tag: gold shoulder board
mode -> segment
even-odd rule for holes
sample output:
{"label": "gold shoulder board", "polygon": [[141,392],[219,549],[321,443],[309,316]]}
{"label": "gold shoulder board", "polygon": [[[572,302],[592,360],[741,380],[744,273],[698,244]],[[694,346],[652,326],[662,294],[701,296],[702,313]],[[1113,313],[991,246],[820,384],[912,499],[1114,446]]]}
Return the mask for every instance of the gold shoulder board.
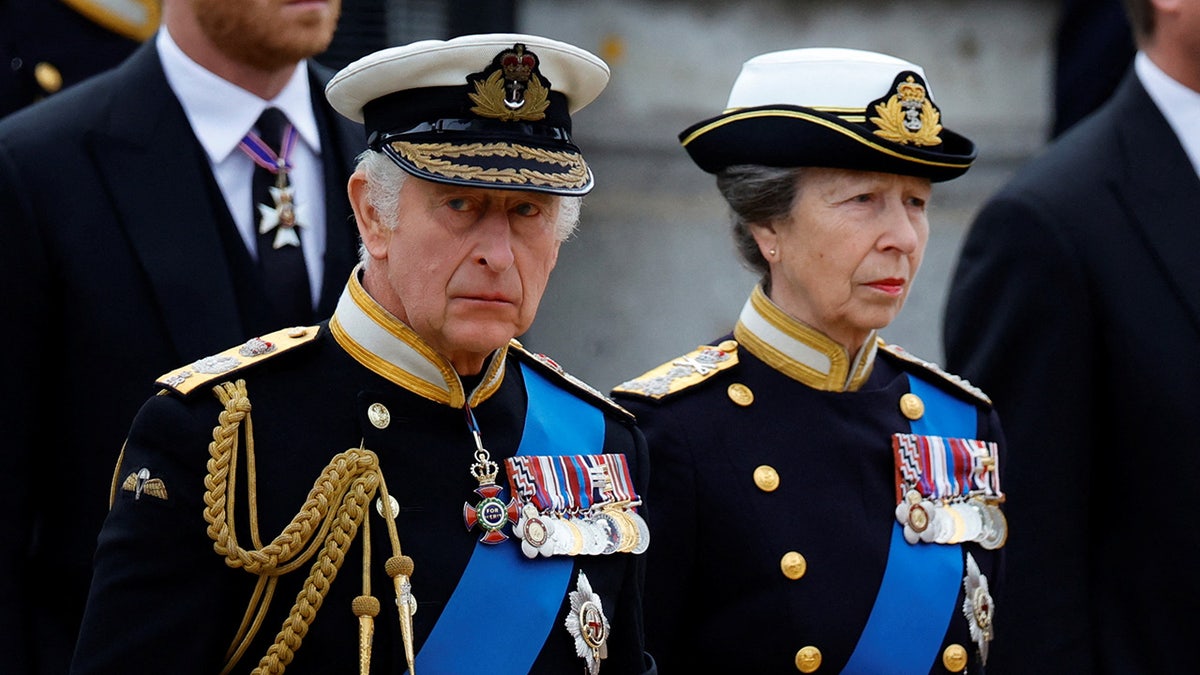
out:
{"label": "gold shoulder board", "polygon": [[137,41],[144,41],[154,34],[159,25],[161,13],[160,0],[63,0],[66,4],[95,23],[111,31]]}
{"label": "gold shoulder board", "polygon": [[316,338],[320,330],[319,326],[287,328],[249,340],[245,343],[211,356],[205,357],[185,366],[172,370],[158,379],[155,383],[181,394],[186,395],[198,388],[219,378],[224,378],[248,366],[312,341]]}
{"label": "gold shoulder board", "polygon": [[965,379],[959,376],[947,372],[935,363],[929,362],[919,358],[897,345],[887,344],[879,340],[879,351],[889,355],[903,362],[918,366],[925,371],[950,384],[954,387],[980,402],[990,406],[992,402],[988,395]]}
{"label": "gold shoulder board", "polygon": [[636,378],[617,385],[613,392],[642,396],[654,399],[660,399],[698,384],[708,379],[717,373],[737,365],[738,361],[738,343],[733,340],[727,340],[715,346],[701,345],[695,350],[661,365]]}
{"label": "gold shoulder board", "polygon": [[584,398],[619,415],[634,419],[633,415],[617,403],[587,383],[565,371],[559,364],[546,355],[528,351],[518,340],[514,339],[510,341],[509,348],[529,361],[541,366],[540,371],[553,375],[562,384],[568,389],[583,394]]}

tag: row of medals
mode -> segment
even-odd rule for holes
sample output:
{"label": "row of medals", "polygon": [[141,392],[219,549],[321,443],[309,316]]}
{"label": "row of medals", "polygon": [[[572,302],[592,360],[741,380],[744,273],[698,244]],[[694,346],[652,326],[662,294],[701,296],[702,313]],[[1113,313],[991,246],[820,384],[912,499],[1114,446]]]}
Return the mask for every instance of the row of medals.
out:
{"label": "row of medals", "polygon": [[546,557],[557,555],[606,555],[616,553],[644,553],[648,548],[650,536],[649,529],[644,519],[631,509],[632,502],[609,502],[578,513],[540,512],[534,504],[526,503],[521,509],[519,518],[514,528],[514,535],[521,540],[522,553],[531,559],[539,555]]}
{"label": "row of medals", "polygon": [[977,542],[985,549],[994,550],[1003,546],[1007,538],[1008,529],[1006,518],[996,502],[979,495],[953,501],[933,500],[923,496],[917,490],[909,489],[896,509],[896,519],[904,528],[905,540],[912,544],[919,542],[945,544],[956,544],[964,542]]}

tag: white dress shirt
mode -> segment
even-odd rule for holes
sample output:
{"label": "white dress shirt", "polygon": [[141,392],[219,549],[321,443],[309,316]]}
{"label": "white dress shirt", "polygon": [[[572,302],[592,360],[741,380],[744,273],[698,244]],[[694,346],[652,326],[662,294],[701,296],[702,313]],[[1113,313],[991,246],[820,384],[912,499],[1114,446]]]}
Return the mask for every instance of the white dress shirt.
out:
{"label": "white dress shirt", "polygon": [[1151,98],[1167,120],[1183,147],[1198,177],[1200,177],[1200,92],[1195,91],[1173,79],[1152,62],[1149,57],[1139,51],[1135,57],[1134,65],[1137,76]]}
{"label": "white dress shirt", "polygon": [[321,290],[326,236],[323,168],[320,159],[321,141],[313,108],[306,64],[301,61],[285,88],[269,102],[217,76],[188,57],[174,41],[164,25],[157,33],[156,44],[168,83],[181,103],[193,131],[207,154],[214,175],[238,230],[252,257],[257,258],[256,207],[252,202],[252,177],[255,164],[237,145],[253,127],[261,113],[268,107],[280,108],[300,136],[290,159],[293,166],[288,178],[295,189],[296,204],[301,216],[298,229],[315,306]]}

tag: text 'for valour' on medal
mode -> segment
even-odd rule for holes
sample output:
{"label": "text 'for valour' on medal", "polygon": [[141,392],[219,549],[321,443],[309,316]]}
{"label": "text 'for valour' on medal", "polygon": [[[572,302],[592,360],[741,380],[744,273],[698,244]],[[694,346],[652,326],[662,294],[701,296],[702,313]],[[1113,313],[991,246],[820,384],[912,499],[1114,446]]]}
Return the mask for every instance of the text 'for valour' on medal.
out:
{"label": "text 'for valour' on medal", "polygon": [[478,525],[485,531],[479,540],[483,543],[496,544],[505,541],[509,537],[501,531],[508,523],[517,521],[519,509],[516,500],[511,500],[506,504],[499,496],[503,489],[494,482],[499,470],[498,465],[490,459],[490,454],[483,446],[479,429],[469,405],[464,405],[470,431],[476,444],[475,461],[470,468],[471,475],[479,482],[479,486],[475,491],[482,499],[473,506],[464,502],[463,511],[464,522],[468,531]]}

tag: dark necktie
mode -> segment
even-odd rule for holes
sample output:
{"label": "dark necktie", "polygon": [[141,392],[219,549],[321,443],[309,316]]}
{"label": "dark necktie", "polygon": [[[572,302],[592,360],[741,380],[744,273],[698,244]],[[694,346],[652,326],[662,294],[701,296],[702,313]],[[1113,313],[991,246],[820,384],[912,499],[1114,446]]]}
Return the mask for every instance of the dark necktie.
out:
{"label": "dark necktie", "polygon": [[286,116],[276,108],[267,108],[256,123],[259,139],[269,150],[268,155],[275,160],[276,171],[265,169],[256,159],[253,180],[254,220],[256,227],[258,260],[267,296],[275,310],[275,316],[284,326],[309,324],[314,319],[309,281],[296,227],[309,224],[297,222],[295,205],[288,173],[290,148],[296,141],[294,131],[290,132]]}

